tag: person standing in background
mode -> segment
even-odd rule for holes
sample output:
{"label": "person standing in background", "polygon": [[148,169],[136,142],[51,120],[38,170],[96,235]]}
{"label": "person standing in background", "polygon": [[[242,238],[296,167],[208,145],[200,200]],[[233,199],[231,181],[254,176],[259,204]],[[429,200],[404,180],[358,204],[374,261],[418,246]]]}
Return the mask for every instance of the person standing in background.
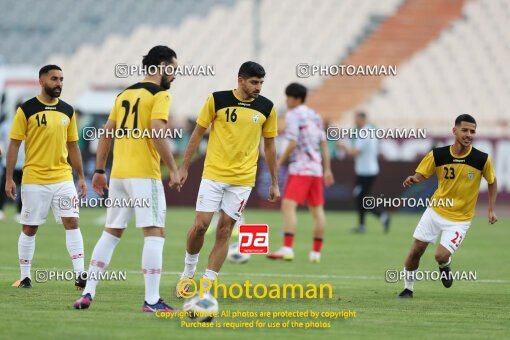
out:
{"label": "person standing in background", "polygon": [[281,209],[284,221],[283,228],[284,234],[282,248],[272,253],[266,254],[269,259],[281,259],[289,261],[294,259],[293,243],[298,223],[296,211],[299,205],[307,204],[314,221],[312,250],[309,255],[310,262],[316,263],[320,262],[326,220],[324,210],[324,186],[330,186],[335,182],[331,169],[326,137],[320,115],[306,105],[307,87],[297,83],[291,83],[285,90],[287,106],[289,110],[286,117],[286,136],[289,141],[278,162],[278,169],[289,160],[289,175],[286,182]]}
{"label": "person standing in background", "polygon": [[[359,220],[359,224],[353,231],[357,233],[366,233],[365,217],[367,210],[377,216],[383,225],[385,234],[389,232],[390,222],[390,218],[388,213],[377,208],[369,209],[364,208],[363,199],[370,194],[373,184],[379,173],[378,154],[378,140],[368,133],[360,135],[359,131],[370,128],[367,122],[367,116],[365,112],[360,111],[355,114],[355,124],[358,131],[358,138],[354,139],[351,149],[344,144],[340,144],[340,148],[349,156],[354,157],[356,178],[355,187],[353,193],[356,198],[356,202]],[[366,134],[367,138],[359,138],[361,136],[365,137]]]}

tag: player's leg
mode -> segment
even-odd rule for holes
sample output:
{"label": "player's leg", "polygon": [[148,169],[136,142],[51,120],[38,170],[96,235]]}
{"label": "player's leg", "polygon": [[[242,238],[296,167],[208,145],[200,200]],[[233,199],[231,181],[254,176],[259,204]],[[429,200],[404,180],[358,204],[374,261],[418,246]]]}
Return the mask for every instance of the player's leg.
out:
{"label": "player's leg", "polygon": [[284,231],[283,240],[283,246],[275,252],[267,254],[267,257],[272,259],[294,260],[293,243],[297,227],[297,216],[296,211],[299,204],[303,204],[306,199],[310,184],[307,176],[289,175],[286,182],[281,206],[281,210],[283,218],[283,227]]}
{"label": "player's leg", "polygon": [[449,221],[438,215],[436,217],[437,223],[441,224],[443,231],[441,238],[440,245],[437,247],[435,255],[436,262],[438,263],[441,276],[441,280],[445,288],[450,288],[453,283],[453,278],[451,274],[451,257],[456,250],[457,250],[464,239],[472,221],[460,222]]}
{"label": "player's leg", "polygon": [[364,200],[368,195],[370,195],[374,180],[375,180],[376,176],[357,176],[356,182],[356,186],[354,191],[357,199],[357,205],[359,217],[359,223],[358,227],[353,231],[355,232],[362,233],[366,232],[366,227],[365,222],[366,212],[368,211],[372,213],[377,216],[383,225],[386,233],[389,231],[390,222],[390,218],[388,213],[379,209],[378,207],[365,207]]}
{"label": "player's leg", "polygon": [[[207,212],[197,211],[195,215],[195,219],[192,228],[188,231],[187,238],[187,253],[190,255],[198,255],[203,245],[204,241],[205,234],[211,222],[214,212]],[[218,222],[219,225],[219,219]]]}
{"label": "player's leg", "polygon": [[225,184],[206,179],[202,179],[197,197],[196,212],[194,223],[191,229],[189,230],[187,240],[187,255],[197,255],[196,259],[198,262],[198,255],[203,245],[205,235],[215,212],[219,211],[222,199],[223,200]]}
{"label": "player's leg", "polygon": [[429,243],[416,239],[414,239],[413,243],[407,257],[406,256],[405,265],[405,270],[408,272],[412,272],[417,270],[418,269],[420,260],[426,249]]}
{"label": "player's leg", "polygon": [[453,279],[451,276],[451,254],[449,250],[440,244],[436,249],[435,258],[436,262],[438,263],[441,276],[441,280],[445,288],[450,288],[453,283]]}
{"label": "player's leg", "polygon": [[283,217],[283,227],[284,231],[283,240],[283,244],[281,248],[274,252],[267,254],[267,257],[271,259],[283,259],[289,261],[294,259],[293,243],[296,231],[297,231],[297,215],[296,211],[298,206],[298,202],[290,198],[283,198],[281,205],[281,210]]}
{"label": "player's leg", "polygon": [[315,263],[319,263],[321,258],[321,253],[323,242],[326,220],[324,209],[324,205],[318,205],[314,206],[309,206],[309,209],[312,215],[314,221],[313,238],[313,243],[312,250],[309,255],[310,262]]}
{"label": "player's leg", "polygon": [[185,260],[185,265],[183,273],[183,277],[187,277],[189,278],[193,277],[196,270],[196,266],[198,262],[199,253],[203,245],[204,241],[205,234],[211,222],[214,212],[205,212],[197,211],[195,215],[195,219],[192,227],[189,231],[187,235],[187,244]]}
{"label": "player's leg", "polygon": [[163,257],[163,250],[165,238],[165,230],[163,227],[153,226],[148,227],[143,227],[144,235],[144,245],[142,255],[142,270],[144,275],[145,287],[145,300],[141,311],[148,312],[164,311],[167,312],[177,311],[172,307],[167,305],[161,297],[159,292],[161,277]]}
{"label": "player's leg", "polygon": [[188,232],[187,237],[187,247],[184,262],[184,269],[180,276],[176,286],[176,296],[180,298],[184,297],[189,289],[189,285],[184,281],[180,280],[193,278],[196,271],[197,263],[198,265],[199,254],[204,242],[205,234],[207,231],[215,212],[208,212],[196,211],[195,218],[193,225]]}
{"label": "player's leg", "polygon": [[320,262],[323,239],[326,221],[324,209],[324,186],[322,177],[313,177],[311,180],[311,184],[307,198],[307,202],[314,221],[314,234],[312,250],[309,255],[309,260],[314,263],[318,263]]}
{"label": "player's leg", "polygon": [[225,185],[223,198],[221,202],[221,213],[217,228],[215,243],[208,259],[208,265],[203,277],[212,281],[216,279],[228,253],[228,243],[231,236],[234,225],[241,216],[243,210],[246,205],[252,189],[251,187],[241,186]]}
{"label": "player's leg", "polygon": [[219,210],[224,193],[224,188],[226,185],[218,182],[206,179],[202,179],[197,197],[195,220],[187,235],[187,248],[184,261],[184,269],[180,276],[176,286],[176,296],[182,298],[189,288],[187,284],[181,284],[181,280],[185,278],[192,278],[195,274],[200,252],[204,242],[205,235],[215,212]]}
{"label": "player's leg", "polygon": [[[79,309],[85,309],[89,307],[92,300],[95,297],[97,284],[99,283],[100,274],[104,272],[110,263],[113,253],[133,212],[133,208],[121,207],[116,207],[107,208],[106,226],[100,238],[96,244],[91,255],[86,284],[82,295],[74,304],[74,308]],[[109,196],[112,200],[120,198],[128,198],[127,193],[124,187],[124,183],[119,179],[111,178],[109,185]]]}
{"label": "player's leg", "polygon": [[405,262],[404,273],[405,286],[403,291],[399,295],[400,298],[409,298],[413,297],[414,285],[415,277],[417,269],[418,269],[420,260],[426,249],[429,243],[434,243],[437,239],[441,230],[434,222],[433,217],[433,213],[429,207],[422,216],[413,234],[414,241]]}
{"label": "player's leg", "polygon": [[95,246],[92,253],[87,276],[86,284],[81,297],[75,301],[73,305],[75,309],[87,309],[90,305],[95,296],[97,284],[98,284],[100,275],[106,270],[111,260],[114,251],[121,238],[124,229],[116,228],[111,228],[105,227],[104,231]]}
{"label": "player's leg", "polygon": [[20,281],[17,287],[24,288],[31,288],[31,277],[30,273],[32,261],[35,251],[35,243],[38,226],[44,224],[51,205],[52,192],[46,186],[31,184],[24,184],[21,188],[21,196],[23,203],[23,210],[19,221],[22,225],[22,230],[18,242],[18,250],[20,269]]}
{"label": "player's leg", "polygon": [[353,191],[356,201],[356,206],[358,214],[358,226],[353,229],[353,232],[360,233],[365,233],[366,229],[365,222],[366,210],[364,207],[363,200],[366,194],[365,188],[366,184],[365,177],[357,175],[356,178],[356,182],[355,187]]}
{"label": "player's leg", "polygon": [[417,239],[415,239],[412,245],[408,255],[405,261],[404,274],[404,280],[405,284],[404,289],[399,295],[400,298],[412,298],[414,289],[414,280],[416,272],[419,266],[420,259],[426,250],[428,243]]}
{"label": "player's leg", "polygon": [[176,310],[165,303],[160,295],[160,285],[163,261],[163,252],[165,240],[166,206],[166,202],[163,185],[160,180],[140,178],[122,179],[125,184],[128,197],[133,199],[137,204],[134,208],[136,220],[136,228],[143,228],[144,240],[141,263],[144,277],[145,289],[144,302],[142,307],[142,311],[147,312],[152,312],[161,311],[168,312]]}
{"label": "player's leg", "polygon": [[52,201],[52,209],[58,224],[63,224],[66,235],[66,247],[72,262],[74,272],[76,276],[75,285],[76,289],[84,289],[85,283],[84,267],[84,250],[83,239],[79,225],[79,203],[76,189],[72,181],[65,181],[67,182],[58,183],[46,186],[52,189],[53,194]]}
{"label": "player's leg", "polygon": [[[383,224],[384,232],[387,233],[389,232],[390,224],[390,217],[388,212],[382,210],[381,208],[377,207],[373,207],[373,208],[369,210],[369,211],[377,217],[378,217],[382,224]],[[365,179],[365,189],[364,187],[365,194],[364,192],[365,197],[371,193],[373,185],[377,176],[366,176]]]}
{"label": "player's leg", "polygon": [[63,223],[66,235],[66,247],[68,251],[70,257],[72,261],[73,269],[76,276],[75,285],[77,289],[84,289],[86,282],[86,274],[84,266],[84,251],[83,238],[80,230],[78,226],[78,218],[70,217],[61,217],[62,223]]}
{"label": "player's leg", "polygon": [[217,277],[220,270],[226,258],[228,251],[228,243],[230,239],[234,225],[236,224],[236,220],[229,216],[226,212],[221,210],[216,232],[216,237],[215,242],[208,259],[208,263],[207,268],[203,276],[203,278],[209,279],[210,281],[214,281]]}
{"label": "player's leg", "polygon": [[[390,220],[389,214],[385,211],[382,210],[378,207],[374,207],[370,209],[366,209],[364,210],[370,212],[373,214],[380,220],[383,225],[385,234],[389,232]],[[364,183],[364,187],[363,189],[364,193],[364,197],[365,197],[371,194],[373,185],[377,176],[364,176],[363,179]]]}
{"label": "player's leg", "polygon": [[35,236],[39,226],[22,225],[22,230],[20,236],[18,240],[18,253],[20,269],[20,281],[15,282],[14,286],[21,288],[31,288],[31,273],[30,275],[32,261],[35,251]]}

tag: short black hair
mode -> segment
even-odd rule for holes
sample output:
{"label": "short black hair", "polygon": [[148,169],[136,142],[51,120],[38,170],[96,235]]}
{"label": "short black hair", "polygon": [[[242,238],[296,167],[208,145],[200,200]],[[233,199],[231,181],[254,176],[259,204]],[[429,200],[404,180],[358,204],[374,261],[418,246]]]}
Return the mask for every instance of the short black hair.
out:
{"label": "short black hair", "polygon": [[156,66],[160,65],[164,61],[171,62],[173,58],[177,58],[176,52],[167,46],[159,45],[155,46],[149,50],[148,54],[143,57],[142,61],[142,65],[145,67]]}
{"label": "short black hair", "polygon": [[306,102],[305,101],[307,94],[307,88],[304,86],[298,83],[291,83],[286,87],[285,92],[286,96],[301,99],[302,102]]}
{"label": "short black hair", "polygon": [[51,64],[50,64],[42,67],[39,71],[39,78],[44,74],[45,74],[52,70],[57,70],[62,71],[62,70],[59,66]]}
{"label": "short black hair", "polygon": [[242,64],[240,68],[238,73],[238,77],[247,78],[253,77],[264,78],[265,76],[265,71],[263,67],[259,64],[255,62],[251,61],[247,61]]}
{"label": "short black hair", "polygon": [[477,124],[475,118],[468,114],[460,114],[455,120],[455,126],[458,126],[462,123],[460,122],[465,122],[472,123],[476,125]]}
{"label": "short black hair", "polygon": [[356,115],[361,117],[361,118],[366,120],[367,118],[367,114],[363,111],[358,111],[357,110]]}

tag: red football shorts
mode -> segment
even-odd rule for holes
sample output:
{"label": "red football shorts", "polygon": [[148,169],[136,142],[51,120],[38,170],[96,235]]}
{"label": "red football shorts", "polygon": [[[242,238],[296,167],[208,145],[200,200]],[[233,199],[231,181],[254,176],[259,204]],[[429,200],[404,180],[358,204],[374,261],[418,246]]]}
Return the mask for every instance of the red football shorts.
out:
{"label": "red football shorts", "polygon": [[324,204],[324,196],[323,177],[295,175],[290,174],[287,179],[284,191],[283,199],[289,199],[297,202],[298,204],[303,205],[306,200],[308,206],[318,206]]}

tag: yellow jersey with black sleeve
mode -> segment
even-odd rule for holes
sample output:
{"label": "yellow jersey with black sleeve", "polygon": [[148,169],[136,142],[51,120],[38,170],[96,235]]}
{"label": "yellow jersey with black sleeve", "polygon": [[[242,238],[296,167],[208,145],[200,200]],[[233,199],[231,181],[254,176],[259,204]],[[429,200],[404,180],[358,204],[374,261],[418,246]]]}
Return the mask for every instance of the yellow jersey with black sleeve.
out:
{"label": "yellow jersey with black sleeve", "polygon": [[[432,202],[441,202],[441,204],[436,204],[431,208],[446,219],[453,221],[468,221],[472,219],[475,213],[475,208],[478,196],[482,175],[487,181],[489,185],[495,182],[495,174],[491,159],[489,155],[471,146],[468,152],[461,156],[454,156],[451,145],[434,149],[421,161],[416,171],[427,178],[436,173],[438,180],[438,188],[434,193],[431,199]],[[448,199],[452,202],[452,207],[445,203]]]}
{"label": "yellow jersey with black sleeve", "polygon": [[237,98],[234,91],[221,91],[212,93],[208,98],[202,109],[196,122],[201,126],[207,129],[211,126],[204,167],[202,178],[233,185],[244,186],[254,186],[259,153],[260,137],[272,138],[277,136],[277,115],[273,103],[268,99],[260,95],[254,99],[247,101]]}
{"label": "yellow jersey with black sleeve", "polygon": [[151,140],[151,120],[159,119],[167,122],[169,114],[171,102],[170,94],[161,86],[149,81],[143,81],[130,86],[117,96],[114,106],[108,118],[116,122],[116,129],[131,130],[124,133],[117,133],[114,146],[111,178],[149,178],[161,180],[160,157]]}
{"label": "yellow jersey with black sleeve", "polygon": [[59,99],[56,104],[51,105],[44,102],[37,96],[23,103],[18,109],[13,120],[9,138],[17,140],[25,140],[25,162],[23,170],[22,184],[50,184],[73,180],[71,165],[67,161],[68,154],[67,142],[79,141],[76,122],[76,115],[72,106]]}

